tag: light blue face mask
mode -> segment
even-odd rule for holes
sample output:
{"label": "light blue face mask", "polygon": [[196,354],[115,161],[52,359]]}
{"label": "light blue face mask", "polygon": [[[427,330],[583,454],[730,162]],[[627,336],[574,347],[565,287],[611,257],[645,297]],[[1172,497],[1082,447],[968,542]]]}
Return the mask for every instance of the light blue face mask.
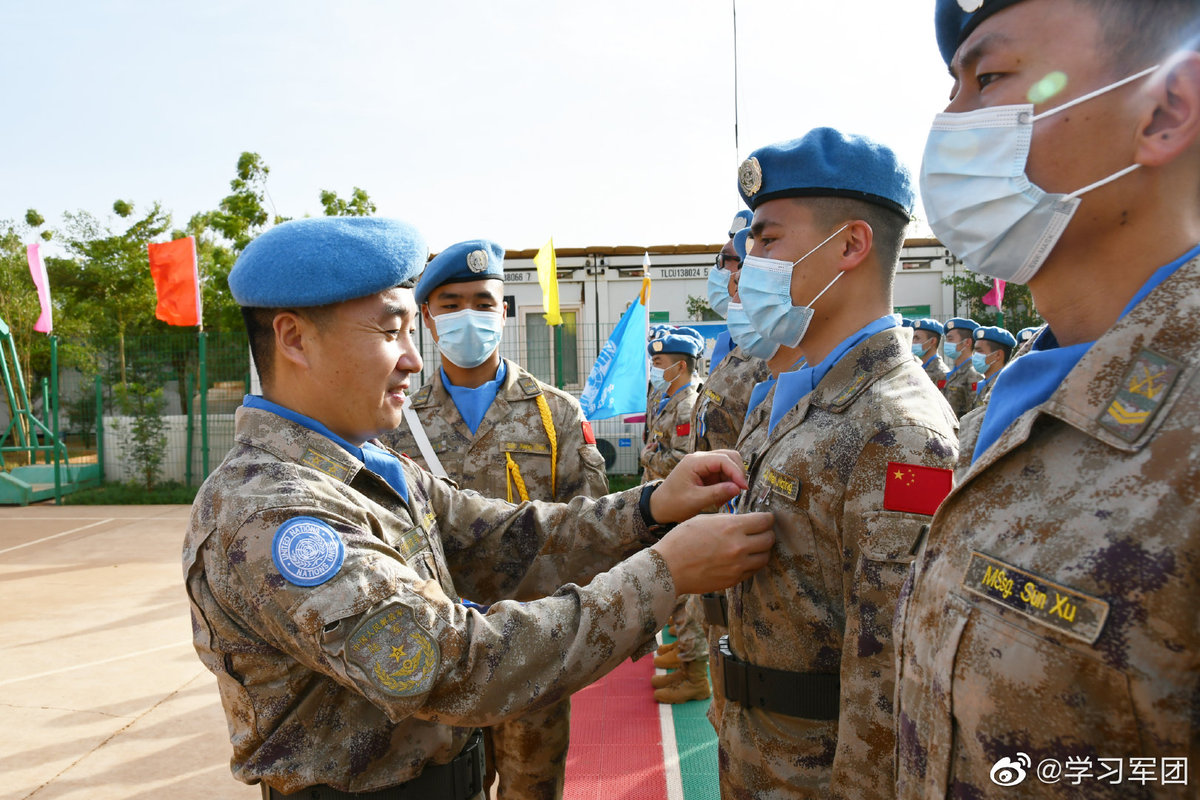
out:
{"label": "light blue face mask", "polygon": [[733,341],[746,352],[753,357],[764,359],[770,359],[780,347],[776,344],[768,341],[754,328],[745,312],[742,304],[730,302],[727,311],[727,327]]}
{"label": "light blue face mask", "polygon": [[946,359],[952,362],[956,362],[960,354],[958,347],[954,343],[947,341],[944,346],[944,352]]}
{"label": "light blue face mask", "polygon": [[674,368],[677,365],[673,365],[667,368],[650,367],[649,372],[649,380],[652,386],[655,391],[665,391],[670,385],[673,379],[666,379],[665,372]]}
{"label": "light blue face mask", "polygon": [[925,353],[924,346],[920,344],[914,342],[911,346],[912,353],[919,358],[923,358]]}
{"label": "light blue face mask", "polygon": [[713,267],[709,273],[707,287],[707,295],[710,307],[722,317],[727,317],[727,308],[731,300],[728,290],[728,286],[732,273],[723,268]]}
{"label": "light blue face mask", "polygon": [[432,317],[438,337],[437,345],[443,356],[453,364],[465,368],[472,368],[481,364],[496,350],[500,342],[505,318],[502,313],[466,309]]}
{"label": "light blue face mask", "polygon": [[983,353],[976,352],[972,354],[972,365],[975,370],[982,375],[986,373],[988,367],[987,358]]}
{"label": "light blue face mask", "polygon": [[801,342],[814,315],[813,304],[845,273],[841,270],[807,306],[793,306],[791,298],[791,282],[793,269],[848,227],[844,225],[794,262],[750,256],[745,259],[738,288],[742,304],[755,329],[767,340],[778,345],[793,347]]}
{"label": "light blue face mask", "polygon": [[921,193],[928,222],[938,239],[974,272],[1015,283],[1026,283],[1038,272],[1077,210],[1082,195],[1136,170],[1137,163],[1070,194],[1048,193],[1032,183],[1026,173],[1034,123],[1152,73],[1157,65],[1037,115],[1032,104],[1006,105],[959,113],[941,113],[935,117],[926,145],[920,176]]}

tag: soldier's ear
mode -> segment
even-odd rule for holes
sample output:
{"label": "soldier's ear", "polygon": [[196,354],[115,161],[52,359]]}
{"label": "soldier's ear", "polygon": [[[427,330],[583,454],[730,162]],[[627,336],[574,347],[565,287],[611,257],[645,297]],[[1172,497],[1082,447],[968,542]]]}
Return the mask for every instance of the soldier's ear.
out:
{"label": "soldier's ear", "polygon": [[284,310],[275,315],[273,322],[273,328],[275,336],[276,366],[284,360],[306,370],[311,366],[306,346],[316,331],[309,321],[292,311]]}

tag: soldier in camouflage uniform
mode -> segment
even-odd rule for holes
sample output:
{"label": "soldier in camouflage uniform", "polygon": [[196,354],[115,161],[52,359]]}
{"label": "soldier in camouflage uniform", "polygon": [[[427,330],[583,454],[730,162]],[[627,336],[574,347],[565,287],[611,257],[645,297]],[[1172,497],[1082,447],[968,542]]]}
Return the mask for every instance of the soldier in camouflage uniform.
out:
{"label": "soldier in camouflage uniform", "polygon": [[[598,498],[609,493],[604,461],[578,402],[570,395],[539,381],[515,363],[498,355],[507,307],[503,299],[503,248],[491,241],[473,240],[450,246],[436,256],[426,268],[414,292],[426,326],[441,350],[442,367],[436,376],[413,396],[413,410],[444,472],[462,488],[515,503],[530,499],[566,503],[576,496]],[[488,749],[500,780],[497,795],[500,800],[551,800],[562,796],[570,728],[570,701],[566,699],[545,709],[513,718],[486,730]],[[387,446],[409,455],[423,467],[430,468],[408,424],[381,438]],[[442,320],[456,320],[464,309],[477,313],[463,318],[475,328],[460,339]],[[547,585],[542,575],[530,573],[525,582],[534,586]],[[515,596],[519,600],[537,599],[538,594],[519,588]],[[450,336],[439,336],[439,326],[449,329]]]}
{"label": "soldier in camouflage uniform", "polygon": [[972,409],[986,406],[996,378],[1011,360],[1016,343],[1015,337],[1007,330],[994,326],[979,326],[972,334],[974,348],[972,356],[973,366],[982,377],[977,383],[972,403]]}
{"label": "soldier in camouflage uniform", "polygon": [[921,362],[921,366],[932,381],[941,388],[941,382],[945,380],[949,371],[939,352],[944,331],[944,326],[936,320],[931,318],[925,318],[914,321],[912,328],[913,334],[913,353]]}
{"label": "soldier in camouflage uniform", "polygon": [[691,415],[698,394],[692,382],[697,360],[704,352],[704,338],[699,332],[687,327],[677,327],[658,331],[659,335],[648,343],[647,348],[651,358],[650,382],[654,393],[649,400],[646,417],[647,443],[642,452],[640,461],[643,467],[643,483],[664,478],[688,451],[691,428]]}
{"label": "soldier in camouflage uniform", "polygon": [[[397,427],[409,376],[422,368],[411,336],[417,312],[408,284],[427,258],[419,233],[401,222],[373,218],[317,218],[280,224],[247,246],[229,276],[230,291],[242,307],[265,396],[248,396],[236,415],[235,446],[199,492],[184,545],[183,564],[197,653],[217,679],[233,745],[232,771],[244,783],[262,782],[264,797],[380,799],[399,797],[482,798],[482,746],[474,728],[559,701],[634,654],[646,651],[680,594],[728,586],[764,562],[771,542],[770,517],[742,520],[710,516],[685,523],[659,539],[659,521],[675,521],[732,496],[745,480],[727,454],[698,454],[681,463],[671,480],[596,500],[577,498],[569,505],[506,502],[463,491],[377,444],[373,437]],[[553,576],[565,586],[552,596],[523,605],[508,601],[540,558],[557,554],[580,572]],[[463,594],[491,609],[459,602]],[[622,562],[621,555],[653,543]]]}
{"label": "soldier in camouflage uniform", "polygon": [[973,332],[980,326],[973,320],[966,318],[951,318],[944,326],[945,354],[952,367],[938,386],[957,417],[962,417],[973,407],[977,384],[983,378],[972,366],[973,344]]}
{"label": "soldier in camouflage uniform", "polygon": [[[1200,54],[1195,53],[1196,3],[1124,0],[1101,4],[1060,0],[986,1],[968,14],[953,0],[938,0],[938,42],[958,81],[948,111],[971,113],[983,124],[988,106],[1037,113],[1021,194],[1088,187],[1136,162],[1140,169],[1082,195],[1076,215],[1058,221],[1057,242],[1028,235],[1030,219],[1006,216],[1004,226],[989,225],[990,209],[979,203],[979,164],[991,160],[972,125],[961,132],[973,142],[969,165],[946,159],[934,165],[947,182],[941,191],[923,194],[928,208],[969,207],[954,223],[971,230],[971,242],[962,241],[930,214],[934,231],[973,271],[1027,284],[1048,325],[996,380],[987,407],[964,418],[955,487],[938,512],[914,569],[912,590],[898,616],[898,793],[901,798],[1196,798],[1200,740],[1200,570],[1200,384],[1200,345],[1195,322],[1200,311],[1200,200]],[[1070,75],[1066,90],[1027,105],[1046,75]],[[1003,259],[977,258],[977,241]],[[960,142],[936,143],[947,154]],[[980,82],[975,75],[1004,70]]]}
{"label": "soldier in camouflage uniform", "polygon": [[726,698],[718,736],[723,798],[884,798],[892,793],[886,777],[893,754],[891,702],[893,693],[892,611],[920,534],[949,483],[957,450],[954,415],[913,356],[911,334],[891,312],[893,277],[914,197],[909,175],[890,150],[867,139],[824,128],[798,139],[756,150],[739,171],[739,189],[754,211],[753,249],[744,264],[738,290],[752,323],[767,339],[803,350],[807,365],[778,376],[770,403],[757,405],[738,448],[749,463],[750,488],[737,503],[738,514],[768,509],[775,513],[777,542],[766,570],[728,591],[729,633],[720,648]]}

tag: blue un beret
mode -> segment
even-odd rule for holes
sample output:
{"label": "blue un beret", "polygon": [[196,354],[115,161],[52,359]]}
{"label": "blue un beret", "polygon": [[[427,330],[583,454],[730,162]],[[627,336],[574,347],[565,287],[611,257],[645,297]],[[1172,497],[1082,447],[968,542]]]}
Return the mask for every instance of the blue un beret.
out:
{"label": "blue un beret", "polygon": [[394,287],[418,274],[427,260],[428,250],[424,239],[414,227],[398,220],[370,217],[321,217],[289,221],[272,228],[252,241],[239,256],[227,279],[234,300],[242,307],[287,308],[320,306],[368,296]]}
{"label": "blue un beret", "polygon": [[915,198],[911,175],[891,149],[863,136],[844,134],[831,128],[817,128],[808,132],[804,137],[759,148],[738,169],[738,188],[745,202],[753,209],[770,200],[785,197],[845,197],[881,205],[910,218]]}
{"label": "blue un beret", "polygon": [[747,256],[747,245],[751,230],[747,227],[742,229],[733,235],[733,245],[735,252],[741,261],[744,262]]}
{"label": "blue un beret", "polygon": [[1027,327],[1020,330],[1017,334],[1016,338],[1019,343],[1023,343],[1034,337],[1041,328],[1037,326]]}
{"label": "blue un beret", "polygon": [[1011,348],[1016,346],[1017,342],[1013,335],[1008,331],[1002,328],[995,326],[980,326],[973,333],[973,340],[987,340]]}
{"label": "blue un beret", "polygon": [[944,328],[942,324],[933,318],[924,318],[914,321],[913,326],[914,330],[923,330],[942,336],[944,332]]}
{"label": "blue un beret", "polygon": [[997,12],[1022,0],[936,0],[935,25],[938,46],[946,65],[950,64],[957,49],[961,44],[982,21]]}
{"label": "blue un beret", "polygon": [[973,320],[968,318],[959,318],[955,317],[947,321],[944,327],[944,332],[949,332],[953,330],[964,330],[972,334],[980,325]]}
{"label": "blue un beret", "polygon": [[650,341],[647,346],[647,350],[650,355],[663,354],[683,354],[698,357],[705,351],[705,341],[704,336],[694,329],[687,327],[674,327],[662,332]]}
{"label": "blue un beret", "polygon": [[415,299],[418,304],[424,303],[433,290],[445,284],[488,279],[504,279],[503,263],[504,251],[497,243],[481,239],[473,239],[449,246],[430,261],[415,289]]}
{"label": "blue un beret", "polygon": [[731,223],[729,230],[729,235],[731,239],[739,231],[750,226],[753,216],[753,212],[748,209],[742,209],[736,213]]}
{"label": "blue un beret", "polygon": [[902,317],[902,327],[907,328],[913,328],[915,323],[912,319],[906,317]]}

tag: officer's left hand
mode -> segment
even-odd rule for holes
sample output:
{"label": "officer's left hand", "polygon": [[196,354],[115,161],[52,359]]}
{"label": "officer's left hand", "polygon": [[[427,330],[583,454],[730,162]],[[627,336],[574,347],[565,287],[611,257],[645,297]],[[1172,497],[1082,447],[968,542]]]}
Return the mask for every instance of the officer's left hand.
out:
{"label": "officer's left hand", "polygon": [[660,523],[683,522],[707,508],[719,506],[747,488],[741,455],[732,449],[689,454],[676,465],[665,480],[650,496],[650,511],[655,520]]}

